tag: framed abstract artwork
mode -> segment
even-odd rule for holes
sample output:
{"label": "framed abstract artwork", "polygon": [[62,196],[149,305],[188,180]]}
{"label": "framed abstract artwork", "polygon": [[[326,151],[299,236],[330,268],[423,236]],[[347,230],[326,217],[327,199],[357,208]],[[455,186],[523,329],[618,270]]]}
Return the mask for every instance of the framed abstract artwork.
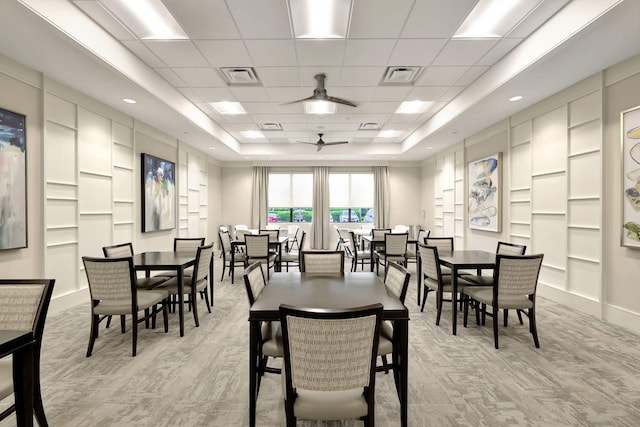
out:
{"label": "framed abstract artwork", "polygon": [[0,250],[27,248],[27,211],[26,174],[26,116],[12,111],[0,109]]}
{"label": "framed abstract artwork", "polygon": [[623,200],[621,236],[621,245],[631,247],[640,247],[640,106],[621,112],[621,133],[623,184],[622,193],[623,191]]}
{"label": "framed abstract artwork", "polygon": [[142,232],[149,232],[174,229],[176,225],[176,193],[175,170],[175,163],[144,153],[142,153],[142,219]]}
{"label": "framed abstract artwork", "polygon": [[468,203],[468,223],[470,228],[494,232],[501,232],[501,187],[502,153],[499,152],[488,157],[469,162],[468,167],[469,196]]}

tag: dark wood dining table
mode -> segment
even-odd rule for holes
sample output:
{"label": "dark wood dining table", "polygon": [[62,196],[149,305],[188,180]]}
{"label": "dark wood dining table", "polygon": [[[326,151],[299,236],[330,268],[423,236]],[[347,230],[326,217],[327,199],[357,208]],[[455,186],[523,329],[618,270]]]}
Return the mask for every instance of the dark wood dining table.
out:
{"label": "dark wood dining table", "polygon": [[[287,244],[288,240],[288,236],[279,236],[278,239],[270,239],[269,243],[269,247],[271,250],[275,250],[277,254],[275,268],[274,266],[274,271],[278,272],[281,271],[281,263],[282,247]],[[240,248],[245,246],[245,241],[235,240],[231,242],[232,249],[231,252],[231,264],[233,267],[235,260],[235,252]]]}
{"label": "dark wood dining table", "polygon": [[[176,272],[178,287],[178,297],[179,301],[178,310],[179,314],[180,336],[184,336],[184,294],[183,290],[184,282],[184,270],[196,264],[196,253],[191,251],[187,252],[177,251],[151,251],[137,254],[134,255],[133,260],[135,269],[139,271],[144,271],[148,278],[151,271],[163,271],[172,270]],[[213,256],[210,264],[209,275],[209,279],[213,280]],[[211,295],[211,301],[213,304],[213,295]]]}
{"label": "dark wood dining table", "polygon": [[24,331],[0,330],[0,358],[13,355],[13,383],[16,412],[16,420],[17,426],[24,426],[29,427],[33,426],[34,398],[35,389],[34,354],[35,343],[33,334],[31,330]]}
{"label": "dark wood dining table", "polygon": [[452,334],[456,336],[457,330],[457,304],[458,282],[458,276],[461,270],[466,270],[473,269],[477,270],[490,269],[495,269],[496,257],[495,252],[490,252],[478,250],[455,250],[453,251],[446,251],[438,252],[440,264],[451,269],[452,279],[452,294],[451,298],[452,304]]}
{"label": "dark wood dining table", "polygon": [[394,359],[399,365],[394,379],[400,403],[400,426],[407,427],[408,363],[408,333],[409,311],[386,287],[383,282],[375,273],[361,272],[338,274],[329,274],[289,272],[273,273],[266,287],[249,310],[250,336],[249,350],[250,356],[250,427],[256,426],[256,403],[258,395],[258,380],[260,360],[258,350],[261,331],[261,321],[279,321],[279,307],[282,303],[300,307],[333,308],[351,308],[381,302],[384,306],[383,319],[394,323]]}

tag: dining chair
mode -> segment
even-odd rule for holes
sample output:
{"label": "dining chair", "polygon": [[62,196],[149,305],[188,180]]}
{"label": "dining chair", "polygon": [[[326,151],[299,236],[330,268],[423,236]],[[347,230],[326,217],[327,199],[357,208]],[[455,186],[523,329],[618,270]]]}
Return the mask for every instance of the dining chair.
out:
{"label": "dining chair", "polygon": [[338,239],[335,251],[341,250],[345,251],[347,256],[352,256],[349,243],[350,238],[349,234],[349,230],[346,228],[342,228],[334,226],[336,230],[338,235]]}
{"label": "dining chair", "polygon": [[[410,263],[417,263],[418,256],[417,249],[417,244],[409,244],[407,247],[407,252],[406,256],[407,260],[407,264]],[[418,243],[425,243],[425,238],[429,236],[430,231],[426,230],[420,229],[418,233],[417,240]]]}
{"label": "dining chair", "polygon": [[280,317],[283,337],[285,374],[283,384],[287,426],[296,426],[296,418],[320,420],[363,419],[365,426],[373,426],[375,422],[375,380],[377,352],[383,306],[379,303],[368,306],[342,309],[326,309],[298,308],[284,304],[280,305]]}
{"label": "dining chair", "polygon": [[[35,417],[40,427],[48,426],[42,400],[40,378],[40,363],[42,340],[46,317],[56,279],[0,279],[0,330],[29,330],[33,331],[34,346],[33,369],[33,381],[34,411]],[[0,360],[0,401],[14,394],[13,373],[13,359],[8,356]],[[0,414],[0,422],[16,411],[15,402]]]}
{"label": "dining chair", "polygon": [[286,266],[286,271],[289,272],[289,264],[294,264],[291,266],[300,268],[301,262],[300,258],[302,250],[300,248],[303,248],[307,232],[303,231],[299,244],[299,249],[297,250],[287,250],[281,254],[281,263],[284,263]]}
{"label": "dining chair", "polygon": [[349,246],[351,250],[352,255],[351,270],[353,272],[357,271],[357,266],[359,262],[361,265],[361,269],[364,270],[364,265],[365,261],[370,264],[371,254],[369,250],[358,250],[357,240],[354,232],[350,230],[350,235]]}
{"label": "dining chair", "polygon": [[[423,312],[427,298],[429,292],[433,291],[436,295],[436,307],[437,311],[436,320],[436,325],[439,325],[444,299],[444,293],[452,293],[452,275],[448,275],[442,274],[442,267],[440,266],[438,250],[437,246],[430,246],[419,243],[418,248],[422,265],[423,279],[423,298],[421,306],[421,312]],[[458,277],[458,292],[462,291],[467,283],[464,279]]]}
{"label": "dining chair", "polygon": [[392,233],[405,233],[409,231],[409,227],[403,224],[398,224],[397,226],[396,224],[392,230]]}
{"label": "dining chair", "polygon": [[[526,251],[526,245],[516,244],[507,242],[499,241],[496,250],[496,254],[511,255],[524,255]],[[476,286],[493,286],[493,274],[489,275],[482,275],[480,269],[476,275],[470,274],[464,276],[465,280]],[[503,309],[503,323],[505,327],[508,325],[508,309]],[[522,310],[516,310],[520,324],[523,325]]]}
{"label": "dining chair", "polygon": [[468,307],[471,299],[481,304],[482,314],[482,324],[484,325],[487,305],[492,306],[494,343],[495,348],[499,349],[498,328],[498,309],[514,309],[527,310],[526,314],[529,319],[529,330],[533,337],[535,347],[540,348],[535,318],[535,299],[539,274],[544,254],[527,255],[505,255],[497,254],[496,259],[496,266],[494,273],[493,286],[489,287],[479,286],[469,286],[461,288],[464,302],[464,326],[467,327]]}
{"label": "dining chair", "polygon": [[[132,356],[136,357],[138,323],[145,321],[162,311],[164,323],[164,331],[168,333],[168,291],[160,289],[149,290],[137,288],[132,257],[116,258],[98,258],[82,256],[89,287],[91,303],[91,322],[90,337],[86,357],[91,357],[95,342],[98,337],[98,324],[110,315],[132,315]],[[146,311],[142,318],[137,317],[140,311]]]}
{"label": "dining chair", "polygon": [[408,233],[388,233],[384,235],[384,247],[380,250],[375,250],[374,255],[376,266],[376,274],[379,274],[379,267],[381,262],[385,265],[390,261],[394,261],[399,263],[402,265],[406,265],[406,257],[407,249]]}
{"label": "dining chair", "polygon": [[277,254],[269,250],[269,246],[270,236],[266,234],[260,234],[256,235],[250,234],[246,234],[245,237],[246,254],[245,261],[245,267],[257,261],[266,264],[267,272],[267,280],[269,277],[269,268],[275,268],[275,265]]}
{"label": "dining chair", "polygon": [[[433,237],[427,236],[424,241],[424,245],[433,246],[437,247],[439,252],[452,252],[454,249],[454,237]],[[443,266],[441,268],[441,273],[444,275],[450,275],[451,271],[449,267]]]}
{"label": "dining chair", "polygon": [[299,244],[297,236],[300,229],[301,228],[297,225],[289,225],[287,228],[287,235],[288,239],[286,244],[287,248],[286,247],[287,251],[293,250],[294,249],[294,245],[297,246],[298,250],[302,249],[301,248]]}
{"label": "dining chair", "polygon": [[[205,237],[197,237],[195,238],[174,238],[173,245],[173,251],[178,252],[191,253],[196,255],[198,247],[205,245]],[[168,271],[159,274],[162,276],[169,277],[177,277],[177,271]],[[193,275],[193,267],[185,268],[183,275],[185,277]],[[213,279],[210,282],[210,295],[213,296]],[[201,296],[204,298],[206,296],[205,292],[201,292]],[[207,302],[212,305],[214,303],[210,300]]]}
{"label": "dining chair", "polygon": [[372,243],[373,245],[374,243],[374,251],[377,250],[382,250],[384,246],[384,236],[387,234],[391,233],[391,229],[389,228],[372,228],[371,231],[371,236],[373,240],[376,240],[380,242]]}
{"label": "dining chair", "polygon": [[223,259],[223,268],[221,277],[220,281],[224,280],[224,276],[226,268],[229,268],[229,272],[228,274],[231,278],[233,285],[234,281],[234,273],[235,267],[240,266],[244,267],[245,263],[245,253],[243,252],[234,253],[232,265],[232,258],[231,254],[232,248],[231,239],[229,233],[222,231],[218,233],[220,242],[221,251]]}
{"label": "dining chair", "polygon": [[[267,321],[261,323],[261,335],[259,341],[258,353],[260,361],[257,389],[259,392],[260,381],[265,372],[280,374],[282,369],[268,366],[268,358],[282,358],[284,354],[282,340],[282,330],[279,322],[273,322]],[[259,262],[255,262],[246,268],[243,275],[249,306],[253,305],[266,286],[262,264]]]}
{"label": "dining chair", "polygon": [[301,251],[301,260],[300,271],[307,273],[337,273],[344,274],[344,251],[315,250]]}
{"label": "dining chair", "polygon": [[277,229],[263,229],[259,230],[259,234],[265,234],[269,236],[270,241],[276,241],[279,239],[279,235],[280,231],[279,228]]}
{"label": "dining chair", "polygon": [[[404,304],[410,280],[410,274],[406,268],[395,262],[389,261],[386,267],[384,282],[388,292],[392,293],[396,298]],[[378,355],[383,359],[383,365],[377,367],[377,371],[384,371],[388,373],[389,369],[389,365],[387,359],[387,355],[393,355],[393,346],[394,338],[392,321],[382,321],[381,326],[380,337],[378,349]],[[394,360],[392,364],[394,371],[397,371],[398,363]],[[400,374],[396,372],[396,375]]]}
{"label": "dining chair", "polygon": [[[209,313],[211,313],[211,306],[207,288],[208,282],[213,283],[213,278],[209,278],[210,265],[213,258],[213,242],[207,245],[199,246],[196,251],[196,260],[193,269],[193,275],[183,277],[183,294],[188,296],[187,303],[191,306],[196,328],[199,327],[199,321],[197,305],[197,297],[198,293],[204,293],[206,305]],[[166,290],[170,296],[177,296],[179,293],[178,278],[174,277],[155,288]]]}

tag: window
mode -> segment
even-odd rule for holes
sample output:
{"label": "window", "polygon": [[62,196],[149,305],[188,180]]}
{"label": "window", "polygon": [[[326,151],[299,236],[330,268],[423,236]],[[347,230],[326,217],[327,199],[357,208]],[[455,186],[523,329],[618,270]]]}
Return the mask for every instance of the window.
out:
{"label": "window", "polygon": [[268,197],[269,205],[267,218],[269,223],[288,222],[312,222],[312,210],[313,178],[312,173],[269,173],[269,190]]}
{"label": "window", "polygon": [[331,173],[329,177],[330,201],[330,212],[333,222],[339,222],[343,223],[348,222],[373,222],[374,181],[372,173]]}

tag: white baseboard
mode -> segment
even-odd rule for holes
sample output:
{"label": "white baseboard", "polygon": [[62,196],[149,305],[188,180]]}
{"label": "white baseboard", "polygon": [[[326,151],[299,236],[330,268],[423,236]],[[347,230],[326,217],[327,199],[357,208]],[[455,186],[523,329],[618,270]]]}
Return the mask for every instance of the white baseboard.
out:
{"label": "white baseboard", "polygon": [[640,335],[640,313],[632,312],[626,309],[606,304],[604,305],[604,317],[607,322],[620,326],[633,332]]}
{"label": "white baseboard", "polygon": [[540,283],[538,284],[537,295],[539,296],[567,306],[582,312],[596,317],[602,319],[601,305],[599,301],[594,300],[553,287]]}
{"label": "white baseboard", "polygon": [[90,301],[90,297],[88,288],[86,288],[81,290],[75,291],[64,295],[56,296],[52,298],[48,312],[50,314],[55,314],[81,304],[86,304]]}

